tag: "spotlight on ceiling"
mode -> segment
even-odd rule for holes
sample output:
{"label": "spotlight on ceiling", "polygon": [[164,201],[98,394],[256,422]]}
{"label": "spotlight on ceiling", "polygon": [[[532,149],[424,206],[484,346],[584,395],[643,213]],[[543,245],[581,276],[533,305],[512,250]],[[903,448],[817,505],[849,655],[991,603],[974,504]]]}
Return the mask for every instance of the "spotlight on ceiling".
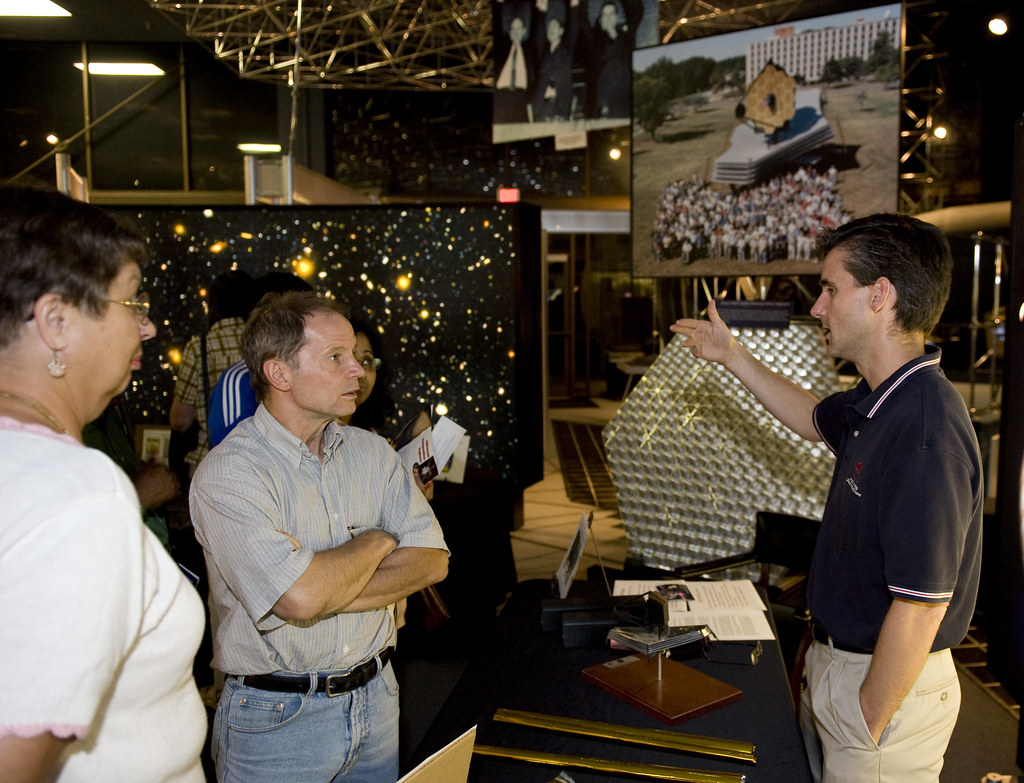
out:
{"label": "spotlight on ceiling", "polygon": [[1008,30],[1007,22],[1003,18],[995,17],[989,21],[988,26],[989,31],[998,36],[1004,35]]}
{"label": "spotlight on ceiling", "polygon": [[941,140],[946,138],[948,134],[947,127],[941,126],[936,126],[933,130],[933,136],[937,139]]}

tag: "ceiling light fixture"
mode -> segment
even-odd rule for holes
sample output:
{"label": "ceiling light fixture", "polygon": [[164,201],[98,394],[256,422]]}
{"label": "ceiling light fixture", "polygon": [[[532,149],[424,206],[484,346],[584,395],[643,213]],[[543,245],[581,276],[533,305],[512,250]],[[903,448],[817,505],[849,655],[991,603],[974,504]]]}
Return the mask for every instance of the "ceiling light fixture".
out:
{"label": "ceiling light fixture", "polygon": [[71,13],[50,0],[0,0],[0,16],[37,17],[70,17]]}
{"label": "ceiling light fixture", "polygon": [[[117,63],[89,62],[89,74],[94,75],[137,76],[162,76],[166,72],[152,63]],[[84,70],[84,64],[77,61],[74,65],[79,71]]]}
{"label": "ceiling light fixture", "polygon": [[1006,21],[999,17],[993,17],[988,24],[988,29],[994,34],[1000,36],[1005,34],[1008,30],[1008,26]]}
{"label": "ceiling light fixture", "polygon": [[280,153],[282,149],[281,144],[257,143],[239,143],[236,148],[241,152],[249,154],[272,153]]}

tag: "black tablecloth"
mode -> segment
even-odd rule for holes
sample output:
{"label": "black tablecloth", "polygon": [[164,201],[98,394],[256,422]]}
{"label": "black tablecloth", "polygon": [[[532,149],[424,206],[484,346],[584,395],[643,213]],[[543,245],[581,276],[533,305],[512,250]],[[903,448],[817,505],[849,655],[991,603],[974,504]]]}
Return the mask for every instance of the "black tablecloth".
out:
{"label": "black tablecloth", "polygon": [[[480,646],[411,759],[416,764],[476,724],[478,744],[746,774],[748,782],[773,781],[800,783],[811,779],[777,642],[763,643],[764,651],[756,666],[709,662],[700,658],[684,660],[685,664],[743,690],[741,700],[672,726],[584,680],[579,674],[584,668],[628,654],[597,647],[566,650],[559,632],[541,631],[541,599],[552,596],[549,582],[537,579],[519,584],[510,598],[491,634],[480,642]],[[572,735],[493,721],[491,716],[500,708],[546,713],[624,725],[738,740],[756,743],[756,765]],[[556,776],[560,768],[475,754],[469,778],[476,783],[546,783]],[[636,782],[637,777],[565,767],[576,783]]]}

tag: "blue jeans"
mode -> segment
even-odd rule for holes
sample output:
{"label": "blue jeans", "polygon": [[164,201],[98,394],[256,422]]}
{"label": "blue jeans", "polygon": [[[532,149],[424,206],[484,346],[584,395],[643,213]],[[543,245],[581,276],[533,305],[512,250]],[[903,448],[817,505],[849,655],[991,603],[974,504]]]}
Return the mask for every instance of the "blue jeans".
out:
{"label": "blue jeans", "polygon": [[229,677],[221,696],[213,723],[212,751],[219,783],[323,783],[342,781],[346,783],[390,783],[398,779],[398,684],[390,662],[373,680],[355,691],[332,698],[323,693],[299,694],[267,691],[238,684],[237,680]]}

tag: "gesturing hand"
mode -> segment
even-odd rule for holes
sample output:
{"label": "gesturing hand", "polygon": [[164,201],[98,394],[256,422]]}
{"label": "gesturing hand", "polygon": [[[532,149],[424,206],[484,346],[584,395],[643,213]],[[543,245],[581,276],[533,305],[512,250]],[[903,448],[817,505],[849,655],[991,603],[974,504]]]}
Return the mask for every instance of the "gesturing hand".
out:
{"label": "gesturing hand", "polygon": [[669,327],[672,332],[683,335],[683,345],[690,349],[693,356],[715,362],[726,363],[738,345],[728,327],[719,315],[713,299],[708,305],[708,320],[688,319],[679,319]]}

